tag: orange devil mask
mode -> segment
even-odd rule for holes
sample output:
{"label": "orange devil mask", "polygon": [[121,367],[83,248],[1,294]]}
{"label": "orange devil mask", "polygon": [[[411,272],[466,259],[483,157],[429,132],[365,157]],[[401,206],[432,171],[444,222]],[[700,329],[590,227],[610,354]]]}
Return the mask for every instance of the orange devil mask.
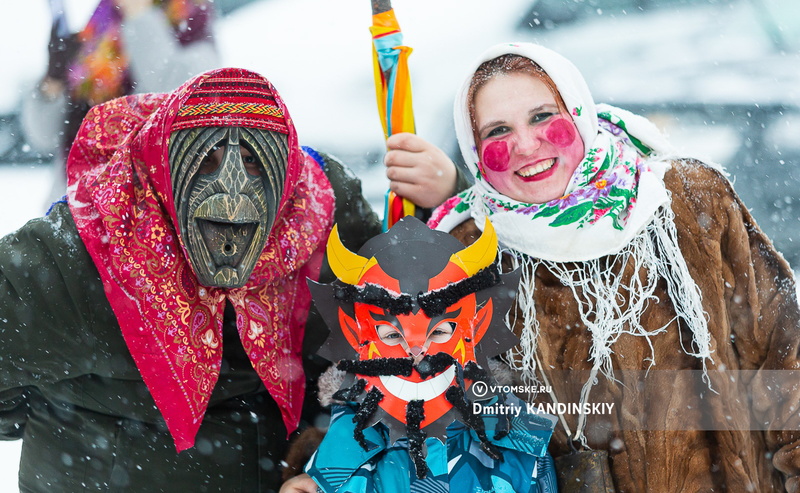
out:
{"label": "orange devil mask", "polygon": [[315,304],[332,330],[320,354],[353,376],[337,394],[340,399],[357,403],[364,422],[359,430],[383,418],[390,431],[391,441],[407,435],[412,449],[414,440],[432,436],[444,439],[446,426],[457,418],[468,423],[473,418],[466,416],[471,384],[477,380],[488,380],[487,359],[511,348],[518,342],[503,320],[515,295],[518,273],[501,274],[497,261],[497,237],[488,219],[483,235],[467,248],[451,235],[430,229],[420,221],[410,216],[399,221],[387,232],[371,239],[355,254],[341,244],[336,226],[331,233],[327,248],[327,259],[338,280],[330,285],[310,283]]}

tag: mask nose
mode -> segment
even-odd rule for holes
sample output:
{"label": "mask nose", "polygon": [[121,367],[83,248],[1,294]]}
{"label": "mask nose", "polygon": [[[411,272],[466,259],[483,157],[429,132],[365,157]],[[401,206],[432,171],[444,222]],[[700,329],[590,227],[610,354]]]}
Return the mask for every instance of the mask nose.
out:
{"label": "mask nose", "polygon": [[418,364],[422,359],[425,355],[426,351],[426,348],[422,346],[413,346],[408,349],[408,354],[414,359],[413,364]]}
{"label": "mask nose", "polygon": [[238,128],[232,128],[228,136],[228,140],[224,151],[222,161],[218,178],[218,182],[224,186],[226,192],[232,195],[237,195],[243,191],[247,183],[247,174],[241,154],[239,139]]}

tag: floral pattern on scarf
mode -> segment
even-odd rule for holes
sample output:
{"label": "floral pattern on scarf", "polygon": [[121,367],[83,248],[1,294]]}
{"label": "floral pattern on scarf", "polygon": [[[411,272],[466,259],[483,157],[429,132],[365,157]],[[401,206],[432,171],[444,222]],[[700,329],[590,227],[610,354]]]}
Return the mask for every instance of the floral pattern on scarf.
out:
{"label": "floral pattern on scarf", "polygon": [[[431,222],[432,227],[437,227],[444,214],[450,207],[458,213],[467,211],[474,201],[482,199],[488,216],[500,212],[514,212],[533,220],[551,218],[548,226],[555,227],[573,225],[580,228],[593,223],[606,216],[610,218],[615,229],[622,230],[636,201],[638,178],[642,172],[650,170],[639,154],[626,145],[629,140],[621,128],[606,121],[603,127],[609,129],[609,134],[597,139],[596,146],[591,148],[574,173],[568,193],[558,198],[542,204],[528,204],[508,199],[498,194],[479,195],[470,190],[463,192],[441,209]],[[616,135],[612,133],[612,128],[619,131]]]}
{"label": "floral pattern on scarf", "polygon": [[[433,213],[429,226],[448,232],[468,218],[473,218],[481,229],[486,218],[490,216],[502,245],[535,258],[557,262],[584,261],[619,252],[650,223],[659,209],[669,204],[669,196],[663,183],[663,177],[670,164],[659,157],[671,152],[671,147],[652,123],[642,117],[608,105],[596,105],[585,81],[576,67],[562,56],[542,46],[529,43],[507,43],[493,46],[478,57],[471,67],[459,92],[454,107],[454,116],[457,138],[466,165],[476,178],[473,186],[442,205]],[[584,144],[584,157],[576,169],[562,196],[545,203],[537,204],[516,201],[498,192],[481,173],[480,159],[473,131],[468,101],[472,76],[482,63],[507,54],[519,55],[535,61],[553,81]]]}

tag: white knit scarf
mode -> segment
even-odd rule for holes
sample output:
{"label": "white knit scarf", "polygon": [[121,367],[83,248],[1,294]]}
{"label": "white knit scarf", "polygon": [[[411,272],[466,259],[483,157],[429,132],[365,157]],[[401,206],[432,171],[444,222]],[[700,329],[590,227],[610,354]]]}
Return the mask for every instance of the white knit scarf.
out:
{"label": "white knit scarf", "polygon": [[[645,338],[653,355],[651,337],[665,331],[668,326],[645,328],[639,321],[649,302],[657,301],[654,293],[660,279],[664,279],[678,319],[694,335],[691,343],[682,350],[702,360],[704,371],[711,356],[711,340],[698,286],[692,279],[678,244],[670,196],[662,180],[670,162],[659,158],[672,150],[655,126],[644,118],[607,105],[596,106],[580,73],[568,60],[541,46],[524,43],[496,45],[485,52],[473,65],[455,103],[456,132],[466,164],[477,178],[474,186],[451,199],[434,212],[430,226],[447,232],[470,217],[481,230],[489,216],[505,251],[511,254],[523,274],[517,298],[522,318],[521,344],[510,352],[509,359],[527,384],[539,384],[537,373],[539,324],[534,303],[536,269],[546,268],[574,293],[582,320],[592,336],[590,376],[582,388],[581,403],[585,403],[599,372],[613,379],[612,346],[624,333]],[[482,62],[510,53],[525,56],[537,63],[554,81],[585,144],[585,157],[577,168],[563,197],[544,204],[527,204],[515,201],[496,191],[479,172],[479,158],[469,117],[467,95],[472,75]],[[568,434],[584,443],[585,414],[580,416],[574,436],[561,417]],[[623,277],[624,267],[630,263],[635,267],[631,276]],[[658,364],[652,356],[648,365]]]}

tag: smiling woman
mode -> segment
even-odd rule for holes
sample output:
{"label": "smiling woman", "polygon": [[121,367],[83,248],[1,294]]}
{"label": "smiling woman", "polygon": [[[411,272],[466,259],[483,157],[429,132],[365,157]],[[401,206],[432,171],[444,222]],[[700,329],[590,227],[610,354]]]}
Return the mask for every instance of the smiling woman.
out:
{"label": "smiling woman", "polygon": [[[550,393],[526,396],[532,404],[566,403],[585,410],[589,404],[613,404],[614,411],[603,418],[585,411],[562,413],[551,447],[562,487],[580,483],[612,485],[621,491],[689,491],[726,489],[740,491],[794,491],[798,483],[797,434],[772,430],[797,430],[800,426],[795,407],[782,404],[798,400],[796,384],[774,386],[781,399],[766,398],[760,377],[731,379],[729,373],[741,370],[788,370],[798,368],[800,315],[792,270],[760,230],[720,169],[693,159],[681,158],[649,120],[610,105],[596,104],[580,72],[568,59],[538,44],[506,43],[490,47],[473,63],[457,97],[454,111],[457,135],[464,160],[476,178],[475,185],[443,203],[429,224],[469,244],[494,226],[508,266],[523,270],[515,306],[510,317],[521,343],[506,355],[522,381],[531,386],[550,383]],[[650,370],[671,370],[677,376],[668,394]],[[519,71],[506,62],[523,58],[541,68],[536,75]],[[633,386],[619,375],[627,369],[646,375]],[[697,371],[703,383],[687,377]],[[670,478],[683,478],[676,487]]]}

